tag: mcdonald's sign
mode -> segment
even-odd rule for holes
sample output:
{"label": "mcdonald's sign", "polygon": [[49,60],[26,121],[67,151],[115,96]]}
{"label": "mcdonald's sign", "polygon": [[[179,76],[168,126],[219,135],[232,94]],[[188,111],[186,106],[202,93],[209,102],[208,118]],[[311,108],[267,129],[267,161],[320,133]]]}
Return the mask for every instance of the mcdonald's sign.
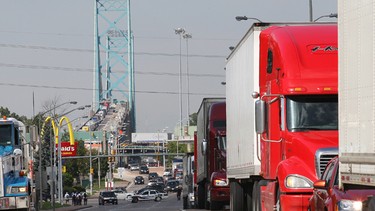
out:
{"label": "mcdonald's sign", "polygon": [[72,126],[69,120],[66,116],[61,117],[57,126],[56,125],[54,118],[48,116],[45,120],[43,124],[41,133],[42,139],[44,136],[44,129],[45,125],[49,122],[51,122],[55,138],[56,150],[58,145],[59,139],[59,129],[62,125],[65,120],[66,122],[68,127],[69,137],[70,142],[61,142],[61,155],[62,157],[71,156],[75,156],[77,151],[78,144],[75,142],[73,130]]}

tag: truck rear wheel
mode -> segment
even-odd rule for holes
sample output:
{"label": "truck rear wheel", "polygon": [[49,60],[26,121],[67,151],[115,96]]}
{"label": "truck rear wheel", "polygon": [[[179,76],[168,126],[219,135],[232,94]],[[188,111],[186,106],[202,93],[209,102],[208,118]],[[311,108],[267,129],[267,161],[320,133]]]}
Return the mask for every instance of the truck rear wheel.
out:
{"label": "truck rear wheel", "polygon": [[221,202],[213,201],[211,201],[210,204],[210,210],[219,210],[223,207]]}
{"label": "truck rear wheel", "polygon": [[252,210],[255,211],[259,211],[260,209],[259,202],[258,204],[259,200],[259,196],[260,192],[258,191],[260,186],[259,187],[258,181],[255,181],[253,185],[253,189],[252,194],[253,198],[252,199]]}
{"label": "truck rear wheel", "polygon": [[244,191],[242,187],[238,182],[232,181],[230,183],[230,210],[236,210],[234,211],[240,210],[244,210]]}
{"label": "truck rear wheel", "polygon": [[205,203],[206,199],[205,197],[206,193],[205,195],[205,190],[204,185],[199,184],[198,187],[198,201],[197,205],[199,209],[205,209]]}

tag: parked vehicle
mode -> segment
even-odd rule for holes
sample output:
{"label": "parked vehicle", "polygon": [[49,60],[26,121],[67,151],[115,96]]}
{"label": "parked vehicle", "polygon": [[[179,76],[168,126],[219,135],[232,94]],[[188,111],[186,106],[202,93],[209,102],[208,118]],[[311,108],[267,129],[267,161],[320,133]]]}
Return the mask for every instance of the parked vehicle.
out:
{"label": "parked vehicle", "polygon": [[[226,117],[227,123],[226,133],[227,145],[227,175],[230,185],[230,207],[232,211],[241,210],[307,210],[309,201],[313,191],[313,182],[318,179],[328,162],[338,154],[338,63],[337,25],[333,23],[305,23],[285,24],[255,23],[231,52],[227,59],[226,70]],[[250,96],[255,99],[252,103]]]}
{"label": "parked vehicle", "polygon": [[348,210],[355,211],[362,210],[362,204],[367,200],[369,196],[375,196],[375,189],[369,189],[365,190],[360,188],[354,189],[345,190],[339,187],[339,158],[337,157],[331,160],[328,164],[325,170],[322,175],[321,179],[314,182],[314,188],[313,195],[310,199],[309,204],[309,211],[330,210]]}
{"label": "parked vehicle", "polygon": [[139,174],[149,174],[149,168],[145,165],[143,165],[139,167]]}
{"label": "parked vehicle", "polygon": [[[141,191],[140,191],[136,193],[136,194],[132,196],[132,203],[137,203],[139,201],[146,201],[153,200],[158,202],[158,201],[162,200],[163,196],[163,194],[156,190],[150,189],[146,189]],[[166,197],[165,195],[164,197]]]}
{"label": "parked vehicle", "polygon": [[99,200],[98,198],[99,204],[99,205],[103,205],[107,203],[118,204],[118,200],[116,196],[115,192],[111,191],[101,191],[99,194]]}
{"label": "parked vehicle", "polygon": [[134,183],[137,184],[144,184],[144,178],[141,176],[136,176],[134,180]]}
{"label": "parked vehicle", "polygon": [[134,194],[135,193],[127,192],[125,188],[125,190],[121,189],[116,189],[112,191],[115,193],[115,194],[118,200],[120,200],[131,199],[131,198]]}
{"label": "parked vehicle", "polygon": [[229,204],[230,198],[230,193],[229,186],[227,182],[226,171],[226,148],[221,147],[226,145],[226,104],[224,98],[204,98],[197,113],[197,129],[196,136],[194,136],[194,157],[196,166],[195,187],[196,194],[195,203],[201,209],[205,208],[213,210],[220,209],[224,206]]}

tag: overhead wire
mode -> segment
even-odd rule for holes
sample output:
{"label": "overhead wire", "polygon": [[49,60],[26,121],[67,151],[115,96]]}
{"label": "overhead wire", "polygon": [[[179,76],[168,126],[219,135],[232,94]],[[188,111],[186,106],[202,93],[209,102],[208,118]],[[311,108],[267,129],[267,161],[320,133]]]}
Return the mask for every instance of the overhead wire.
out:
{"label": "overhead wire", "polygon": [[[84,68],[80,68],[62,67],[52,66],[36,65],[20,64],[0,63],[0,67],[20,68],[27,69],[32,69],[53,70],[57,70],[71,72],[88,72],[92,73],[94,69]],[[158,72],[152,72],[136,71],[135,74],[145,75],[149,75],[170,76],[179,76],[179,74],[178,73]],[[225,75],[213,74],[197,74],[189,73],[189,77],[225,77]],[[126,71],[113,70],[112,73],[122,73]],[[185,73],[181,74],[187,76],[187,74]]]}
{"label": "overhead wire", "polygon": [[[44,88],[64,90],[75,90],[88,91],[92,91],[95,90],[91,88],[75,87],[68,87],[58,86],[38,85],[26,84],[6,83],[0,82],[0,86],[6,86],[25,87],[40,88]],[[140,91],[136,90],[138,91],[134,91],[135,93],[150,94],[163,94],[178,95],[179,93],[180,92],[162,91]],[[194,93],[190,92],[188,93],[181,93],[185,95],[185,94],[203,96],[210,96],[208,95],[215,96],[223,96],[222,94],[202,93]],[[112,90],[115,92],[121,92],[118,90]]]}

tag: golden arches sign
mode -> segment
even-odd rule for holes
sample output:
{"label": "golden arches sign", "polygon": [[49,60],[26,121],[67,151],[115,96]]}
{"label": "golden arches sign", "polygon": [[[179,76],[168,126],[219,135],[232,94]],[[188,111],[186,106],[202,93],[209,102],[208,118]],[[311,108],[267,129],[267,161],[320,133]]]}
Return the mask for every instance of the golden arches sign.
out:
{"label": "golden arches sign", "polygon": [[65,116],[62,117],[59,122],[58,126],[57,128],[54,120],[55,119],[49,116],[45,119],[45,120],[42,127],[41,133],[42,139],[44,136],[44,129],[45,125],[49,122],[51,122],[55,138],[56,145],[57,143],[58,145],[59,137],[59,127],[61,127],[64,120],[66,121],[68,128],[70,140],[70,145],[74,145],[75,141],[74,138],[73,129],[71,124],[68,118]]}

